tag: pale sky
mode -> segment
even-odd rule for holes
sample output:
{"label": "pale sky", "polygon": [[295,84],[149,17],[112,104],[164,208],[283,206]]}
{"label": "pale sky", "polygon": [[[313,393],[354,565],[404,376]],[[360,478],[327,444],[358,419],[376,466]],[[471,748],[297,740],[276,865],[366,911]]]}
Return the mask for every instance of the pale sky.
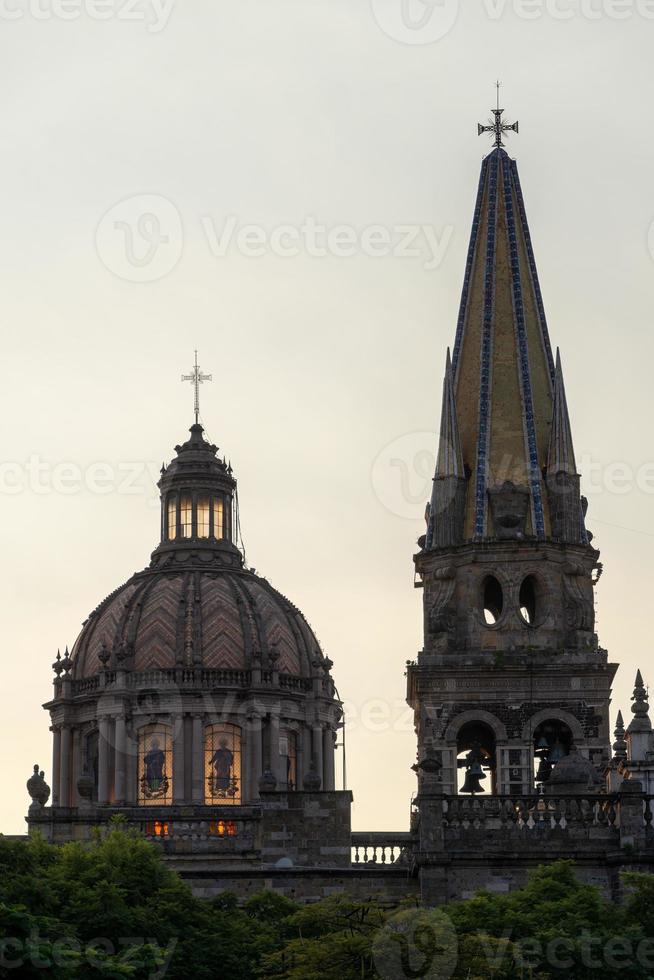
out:
{"label": "pale sky", "polygon": [[0,0],[0,71],[2,75],[0,236],[2,352],[0,483],[3,616],[0,831],[21,834],[29,801],[24,783],[38,761],[51,782],[51,744],[46,711],[57,647],[72,646],[84,618],[106,595],[146,563],[158,539],[157,472],[192,423],[192,392],[178,380],[199,347],[201,365],[215,380],[203,389],[202,416],[209,436],[231,457],[240,490],[242,524],[249,562],[303,610],[335,665],[334,677],[349,710],[348,781],[355,794],[355,829],[407,829],[416,740],[405,701],[404,665],[421,643],[420,593],[414,590],[412,558],[429,489],[446,346],[452,343],[480,161],[489,143],[475,134],[494,103],[497,76],[509,120],[521,120],[508,148],[519,164],[553,344],[561,347],[578,462],[590,504],[588,521],[606,568],[597,593],[599,641],[620,664],[613,705],[628,710],[635,669],[654,684],[650,617],[654,536],[653,335],[654,156],[654,4],[635,0],[488,0],[472,2],[403,0],[187,0],[129,3],[117,0]]}

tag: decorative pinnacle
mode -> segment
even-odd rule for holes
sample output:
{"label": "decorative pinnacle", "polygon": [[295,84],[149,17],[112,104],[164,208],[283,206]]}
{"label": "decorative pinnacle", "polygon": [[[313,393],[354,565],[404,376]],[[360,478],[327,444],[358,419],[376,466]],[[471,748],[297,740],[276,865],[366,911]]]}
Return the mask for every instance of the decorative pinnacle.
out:
{"label": "decorative pinnacle", "polygon": [[651,724],[649,716],[649,708],[648,697],[640,670],[638,670],[636,677],[634,691],[631,699],[632,703],[631,710],[634,716],[628,730],[630,733],[635,732],[647,732],[651,731]]}
{"label": "decorative pinnacle", "polygon": [[615,739],[612,747],[614,751],[613,759],[618,760],[627,759],[627,743],[625,739],[625,731],[622,713],[623,712],[619,711],[616,720],[616,725],[614,733]]}
{"label": "decorative pinnacle", "polygon": [[198,363],[198,359],[197,350],[195,350],[195,358],[193,367],[191,373],[186,375],[181,375],[181,381],[184,382],[188,381],[192,383],[194,387],[194,403],[195,423],[198,424],[199,418],[199,386],[206,381],[212,381],[212,375],[202,373]]}
{"label": "decorative pinnacle", "polygon": [[478,135],[488,132],[493,134],[494,138],[494,144],[496,148],[502,148],[504,144],[501,137],[508,132],[512,132],[519,133],[519,123],[508,124],[502,120],[502,116],[505,110],[500,107],[499,96],[500,84],[499,80],[496,84],[497,88],[497,108],[492,110],[494,119],[490,120],[488,125],[478,124]]}

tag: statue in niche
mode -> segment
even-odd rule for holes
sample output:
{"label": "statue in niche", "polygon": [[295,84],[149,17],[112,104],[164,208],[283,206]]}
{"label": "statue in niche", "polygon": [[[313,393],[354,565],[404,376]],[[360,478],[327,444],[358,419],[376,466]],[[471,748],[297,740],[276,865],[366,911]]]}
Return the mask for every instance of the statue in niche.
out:
{"label": "statue in niche", "polygon": [[213,771],[212,775],[213,795],[222,796],[234,795],[235,791],[234,781],[232,777],[232,770],[234,759],[234,755],[228,746],[228,738],[222,737],[219,742],[219,747],[214,753],[210,761],[211,766]]}
{"label": "statue in niche", "polygon": [[165,752],[161,749],[159,739],[154,736],[151,740],[149,749],[144,756],[144,772],[142,780],[144,795],[149,798],[158,798],[163,797],[167,794],[168,786],[168,781],[165,771]]}

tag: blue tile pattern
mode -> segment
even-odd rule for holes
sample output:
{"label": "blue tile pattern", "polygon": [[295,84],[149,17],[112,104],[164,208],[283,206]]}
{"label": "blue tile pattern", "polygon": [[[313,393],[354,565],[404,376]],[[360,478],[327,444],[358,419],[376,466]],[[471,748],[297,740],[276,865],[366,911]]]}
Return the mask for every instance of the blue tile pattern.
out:
{"label": "blue tile pattern", "polygon": [[503,184],[505,214],[511,275],[514,322],[518,349],[520,386],[523,405],[523,419],[528,457],[528,476],[532,497],[532,512],[535,532],[538,538],[545,538],[545,529],[540,470],[538,456],[531,376],[523,297],[522,281],[512,189],[512,169],[508,157],[504,154],[501,165]]}
{"label": "blue tile pattern", "polygon": [[489,167],[487,212],[488,220],[486,242],[484,276],[484,304],[481,336],[480,365],[479,416],[476,469],[475,500],[475,523],[474,534],[477,539],[484,537],[486,527],[488,459],[490,436],[492,349],[492,326],[494,307],[497,207],[497,191],[500,150],[495,150],[485,160]]}
{"label": "blue tile pattern", "polygon": [[486,157],[482,163],[472,227],[467,256],[464,279],[452,359],[452,365],[455,378],[457,373],[457,368],[463,340],[463,336],[467,311],[470,286],[473,273],[480,224],[484,190],[490,157]]}
{"label": "blue tile pattern", "polygon": [[511,160],[510,165],[520,215],[521,227],[526,246],[530,277],[536,302],[536,306],[543,345],[545,350],[551,378],[554,386],[555,372],[555,363],[547,323],[543,300],[537,271],[534,252],[529,229],[516,160]]}

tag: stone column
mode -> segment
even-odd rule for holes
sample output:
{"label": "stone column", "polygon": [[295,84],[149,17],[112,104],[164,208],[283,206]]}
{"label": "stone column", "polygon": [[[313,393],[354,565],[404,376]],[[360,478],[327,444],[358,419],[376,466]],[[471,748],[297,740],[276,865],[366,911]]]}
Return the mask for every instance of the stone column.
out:
{"label": "stone column", "polygon": [[50,729],[53,734],[53,750],[52,773],[52,806],[58,806],[60,797],[60,770],[61,748],[61,732],[59,726],[52,726]]}
{"label": "stone column", "polygon": [[330,791],[334,791],[335,787],[335,760],[334,739],[332,729],[326,726],[323,735],[323,750],[324,772],[324,782],[323,789]]}
{"label": "stone column", "polygon": [[282,778],[280,752],[280,720],[278,714],[271,714],[269,721],[269,747],[270,757],[267,761],[273,774],[277,781],[277,789],[282,789],[285,782],[285,773]]}
{"label": "stone column", "polygon": [[126,719],[124,714],[120,714],[115,719],[115,788],[114,795],[116,804],[123,805],[126,801]]}
{"label": "stone column", "polygon": [[246,775],[248,788],[248,799],[255,800],[259,798],[259,792],[258,783],[263,771],[262,758],[262,732],[261,719],[258,714],[254,713],[248,717],[249,732],[248,737],[248,770]]}
{"label": "stone column", "polygon": [[110,787],[109,757],[110,749],[111,725],[111,719],[107,717],[101,717],[98,722],[99,731],[98,746],[98,805],[105,805],[109,803]]}
{"label": "stone column", "polygon": [[68,724],[63,724],[61,728],[60,753],[60,772],[59,793],[60,805],[68,808],[71,804],[71,754],[72,746],[71,729]]}
{"label": "stone column", "polygon": [[324,766],[323,755],[323,728],[320,724],[313,727],[313,756],[315,763],[315,769],[321,781],[321,789],[325,788]]}
{"label": "stone column", "polygon": [[185,803],[185,747],[183,715],[176,715],[173,724],[173,803]]}
{"label": "stone column", "polygon": [[125,795],[125,802],[129,805],[135,805],[137,801],[138,789],[138,739],[132,729],[126,734],[125,781],[126,790]]}
{"label": "stone column", "polygon": [[313,752],[312,745],[312,729],[307,725],[303,725],[301,731],[301,775],[299,784],[299,788],[304,789],[304,780],[311,767],[312,757]]}
{"label": "stone column", "polygon": [[201,714],[193,714],[192,719],[192,802],[198,804],[203,804],[205,800],[204,769],[204,733],[203,718]]}

